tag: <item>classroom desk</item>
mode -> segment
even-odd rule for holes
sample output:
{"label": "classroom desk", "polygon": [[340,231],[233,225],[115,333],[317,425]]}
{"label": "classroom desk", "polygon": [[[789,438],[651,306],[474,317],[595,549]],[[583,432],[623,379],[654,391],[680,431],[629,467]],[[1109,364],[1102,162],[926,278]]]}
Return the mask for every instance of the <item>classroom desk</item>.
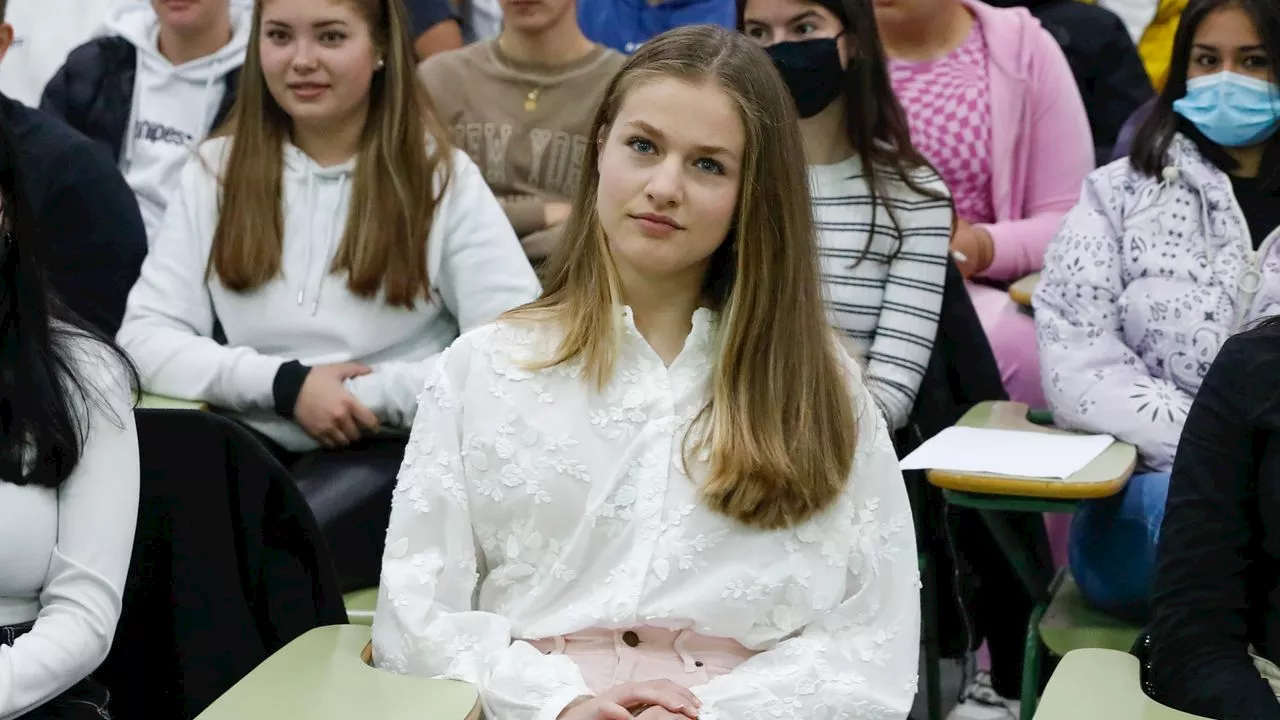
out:
{"label": "classroom desk", "polygon": [[477,690],[466,683],[410,677],[374,669],[367,664],[367,649],[372,629],[366,626],[338,625],[312,629],[271,656],[198,716],[196,720],[280,720],[288,718],[305,718],[309,720],[350,720],[354,718],[386,720],[480,720],[481,712]]}
{"label": "classroom desk", "polygon": [[[1052,502],[1108,497],[1122,490],[1137,465],[1137,452],[1134,446],[1116,441],[1100,455],[1067,480],[1023,478],[976,473],[930,470],[927,474],[930,483],[945,490],[978,495],[1006,495]],[[976,405],[957,422],[957,426],[1056,434],[1071,434],[1065,430],[1033,423],[1027,419],[1028,408],[1025,404],[1009,402],[984,402]]]}
{"label": "classroom desk", "polygon": [[[1037,694],[1036,679],[1030,669],[1039,663],[1039,626],[1051,603],[1056,584],[1046,583],[1042,569],[1008,521],[1006,514],[1012,512],[1073,513],[1082,500],[1114,495],[1124,488],[1136,467],[1137,451],[1133,445],[1115,442],[1086,466],[1066,480],[1049,480],[1041,478],[1018,478],[986,474],[931,470],[926,473],[929,483],[941,488],[948,504],[977,510],[1035,603],[1029,626],[1028,647],[1022,695],[1023,708],[1034,709]],[[985,402],[975,406],[958,421],[958,426],[1047,433],[1065,433],[1060,429],[1034,424],[1027,419],[1028,409],[1025,404],[1008,402]]]}
{"label": "classroom desk", "polygon": [[1068,653],[1054,672],[1034,716],[1034,720],[1206,720],[1161,705],[1146,695],[1141,688],[1138,659],[1127,653],[1098,649],[1082,649]]}
{"label": "classroom desk", "polygon": [[1032,296],[1040,280],[1040,273],[1035,273],[1022,278],[1011,285],[1008,291],[1011,298],[1019,305],[1026,308],[1030,308],[1032,304]]}

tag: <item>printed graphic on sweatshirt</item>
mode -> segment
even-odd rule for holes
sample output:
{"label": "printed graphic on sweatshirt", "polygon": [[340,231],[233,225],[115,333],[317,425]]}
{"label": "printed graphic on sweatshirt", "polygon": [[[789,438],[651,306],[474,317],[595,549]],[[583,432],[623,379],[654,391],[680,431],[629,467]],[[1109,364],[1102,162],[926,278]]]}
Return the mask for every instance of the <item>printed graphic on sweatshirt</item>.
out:
{"label": "printed graphic on sweatshirt", "polygon": [[192,144],[196,138],[191,134],[176,128],[156,122],[152,122],[144,119],[136,123],[134,129],[134,142],[166,143],[179,146],[186,146]]}
{"label": "printed graphic on sweatshirt", "polygon": [[[511,124],[488,122],[457,123],[454,128],[455,144],[465,149],[479,167],[490,186],[509,186],[525,185],[559,196],[572,196],[577,185],[588,142],[586,136],[542,128],[519,128],[519,134]],[[511,173],[521,171],[527,168],[527,177],[512,177]]]}
{"label": "printed graphic on sweatshirt", "polygon": [[120,166],[126,180],[134,192],[150,239],[154,238],[163,220],[170,193],[176,185],[182,168],[192,156],[195,148],[205,137],[221,93],[211,93],[205,98],[203,88],[195,98],[181,98],[182,93],[150,93],[144,99],[148,102],[129,127]]}

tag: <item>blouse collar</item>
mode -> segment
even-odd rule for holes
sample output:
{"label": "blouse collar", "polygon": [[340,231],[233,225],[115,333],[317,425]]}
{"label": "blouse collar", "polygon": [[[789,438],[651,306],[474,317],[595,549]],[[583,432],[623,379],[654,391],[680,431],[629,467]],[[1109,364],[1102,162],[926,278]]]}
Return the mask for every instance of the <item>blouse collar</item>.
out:
{"label": "blouse collar", "polygon": [[[673,367],[690,353],[702,356],[709,353],[717,327],[718,313],[707,307],[699,307],[693,313],[691,330],[680,353],[672,364]],[[635,346],[657,358],[656,354],[635,325],[633,309],[629,306],[624,304],[620,309],[625,334]]]}

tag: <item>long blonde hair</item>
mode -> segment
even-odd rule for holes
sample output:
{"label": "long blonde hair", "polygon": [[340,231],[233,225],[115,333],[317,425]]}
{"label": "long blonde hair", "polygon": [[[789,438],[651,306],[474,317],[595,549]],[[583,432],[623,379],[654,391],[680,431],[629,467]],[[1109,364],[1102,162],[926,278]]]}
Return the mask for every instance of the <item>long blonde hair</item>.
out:
{"label": "long blonde hair", "polygon": [[[450,175],[450,143],[425,90],[417,80],[407,14],[401,0],[343,0],[356,8],[372,30],[374,43],[383,56],[385,66],[372,77],[370,108],[358,151],[347,225],[329,272],[348,271],[348,289],[362,297],[372,297],[382,290],[388,305],[410,308],[429,291],[426,241],[436,209]],[[231,149],[221,177],[222,193],[208,271],[233,291],[248,292],[260,287],[280,274],[283,243],[283,146],[290,133],[291,119],[268,91],[260,59],[261,28],[264,0],[256,0],[239,92],[229,122],[218,134],[231,136]]]}
{"label": "long blonde hair", "polygon": [[[642,84],[670,78],[719,87],[736,103],[747,134],[736,216],[725,241],[712,256],[705,282],[705,302],[720,315],[710,398],[684,445],[686,461],[694,450],[710,450],[710,472],[700,495],[709,508],[752,526],[771,530],[803,522],[834,503],[848,481],[856,443],[856,420],[848,383],[824,309],[803,150],[791,98],[768,57],[745,36],[710,26],[691,26],[667,32],[643,45],[616,75],[595,115],[591,138],[605,139],[627,94]],[[543,297],[507,315],[514,319],[553,319],[566,330],[560,346],[540,367],[550,367],[579,358],[599,390],[612,378],[619,345],[619,283],[596,210],[600,142],[590,143],[573,206],[559,250],[551,260]]]}

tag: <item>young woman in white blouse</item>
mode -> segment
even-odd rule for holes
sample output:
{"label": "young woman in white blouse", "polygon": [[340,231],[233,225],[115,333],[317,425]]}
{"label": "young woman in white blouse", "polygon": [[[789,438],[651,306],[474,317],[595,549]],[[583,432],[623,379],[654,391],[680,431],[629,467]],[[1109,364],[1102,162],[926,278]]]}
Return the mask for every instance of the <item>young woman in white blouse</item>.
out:
{"label": "young woman in white blouse", "polygon": [[809,173],[825,292],[832,324],[841,330],[853,355],[865,360],[868,388],[894,431],[906,426],[934,347],[943,294],[954,214],[949,192],[928,162],[912,147],[906,118],[890,84],[870,0],[738,0],[738,28],[767,50],[796,103]]}
{"label": "young woman in white blouse", "polygon": [[[226,135],[204,143],[185,170],[129,302],[118,340],[137,362],[148,392],[205,402],[248,423],[293,470],[333,548],[345,588],[375,585],[390,495],[419,392],[434,357],[460,334],[538,296],[540,288],[509,223],[474,164],[450,144],[414,74],[414,60],[403,3],[386,0],[257,0],[239,94]],[[214,340],[219,324],[226,343]]]}
{"label": "young woman in white blouse", "polygon": [[669,31],[639,48],[613,81],[596,116],[573,212],[543,298],[457,340],[426,383],[395,494],[373,631],[374,659],[382,669],[475,682],[490,720],[701,717],[722,720],[750,718],[905,717],[915,696],[919,625],[918,575],[910,509],[887,429],[853,361],[844,353],[824,311],[801,143],[787,90],[765,54],[743,35],[705,25]]}
{"label": "young woman in white blouse", "polygon": [[139,454],[132,409],[136,375],[124,354],[46,295],[39,231],[29,210],[15,159],[15,146],[7,127],[0,127],[0,717],[34,720],[110,720],[108,691],[88,677],[106,659],[122,609],[122,596],[131,555],[139,500]]}

